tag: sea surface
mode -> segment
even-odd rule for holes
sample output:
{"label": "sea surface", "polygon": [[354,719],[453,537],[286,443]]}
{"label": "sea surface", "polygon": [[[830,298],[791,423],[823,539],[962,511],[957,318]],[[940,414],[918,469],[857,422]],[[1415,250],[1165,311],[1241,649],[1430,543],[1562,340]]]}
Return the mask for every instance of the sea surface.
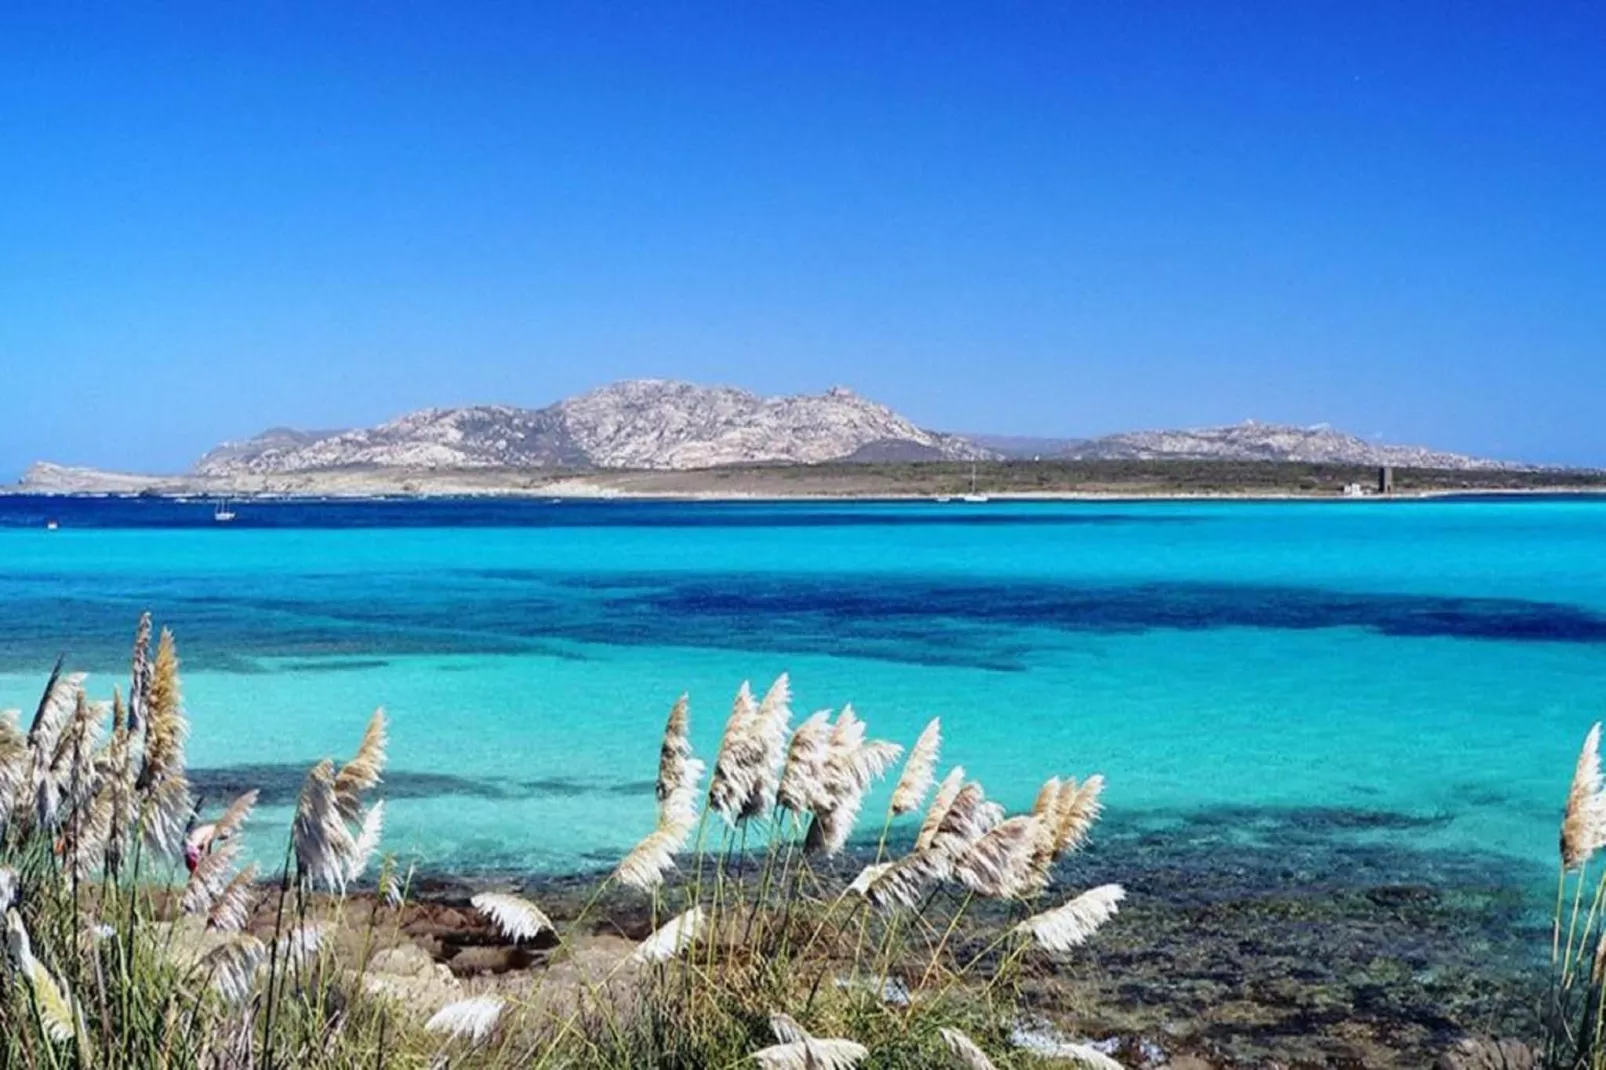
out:
{"label": "sea surface", "polygon": [[[1265,867],[1287,857],[1294,879],[1321,880],[1366,861],[1377,884],[1456,873],[1466,858],[1522,887],[1551,888],[1557,821],[1580,740],[1606,709],[1606,500],[1571,497],[1419,502],[717,503],[487,501],[239,503],[233,524],[216,524],[205,502],[0,498],[0,706],[31,708],[58,652],[104,697],[126,681],[128,648],[142,609],[176,632],[184,665],[193,775],[214,808],[248,786],[264,792],[249,844],[263,861],[281,859],[290,810],[304,770],[322,756],[348,757],[376,705],[392,717],[386,847],[405,859],[455,874],[558,873],[610,864],[654,823],[653,782],[664,717],[678,694],[690,693],[695,744],[710,758],[738,684],[791,674],[798,715],[851,702],[877,736],[909,744],[931,716],[944,724],[943,764],[961,763],[1007,806],[1026,807],[1047,775],[1106,775],[1111,841]],[[867,807],[866,836],[878,834],[885,793]]]}

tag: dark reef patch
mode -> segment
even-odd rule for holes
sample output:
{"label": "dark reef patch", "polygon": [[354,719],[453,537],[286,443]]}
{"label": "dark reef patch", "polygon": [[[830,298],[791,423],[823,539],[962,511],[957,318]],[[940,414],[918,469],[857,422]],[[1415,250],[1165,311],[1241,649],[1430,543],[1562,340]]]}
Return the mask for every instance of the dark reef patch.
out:
{"label": "dark reef patch", "polygon": [[373,670],[387,668],[390,663],[383,659],[372,658],[368,659],[357,658],[340,660],[295,660],[283,662],[274,666],[275,671],[299,673],[305,672],[316,673],[328,673]]}
{"label": "dark reef patch", "polygon": [[[499,800],[510,800],[537,797],[582,797],[588,795],[651,795],[655,786],[653,781],[601,782],[573,778],[551,777],[528,780],[462,777],[448,774],[392,769],[385,772],[381,796],[394,799],[415,799],[452,796]],[[196,792],[214,804],[221,804],[239,794],[253,789],[259,791],[260,806],[293,806],[312,762],[304,763],[263,763],[189,769],[190,779]]]}
{"label": "dark reef patch", "polygon": [[336,659],[332,670],[406,655],[539,653],[559,657],[579,657],[574,644],[670,646],[852,656],[909,664],[1023,671],[1046,633],[1077,636],[1243,628],[1293,632],[1345,627],[1395,637],[1606,645],[1606,615],[1579,606],[1528,599],[1343,591],[1311,586],[1191,582],[1083,583],[1032,577],[966,580],[879,573],[470,571],[409,575],[232,577],[227,600],[217,598],[222,581],[193,576],[180,585],[112,578],[96,594],[43,592],[39,578],[13,583],[0,576],[0,601],[9,611],[0,628],[0,670],[48,667],[60,637],[88,637],[88,646],[69,651],[73,665],[98,671],[125,672],[130,621],[147,605],[182,637],[188,666],[226,671],[260,671],[256,658]]}

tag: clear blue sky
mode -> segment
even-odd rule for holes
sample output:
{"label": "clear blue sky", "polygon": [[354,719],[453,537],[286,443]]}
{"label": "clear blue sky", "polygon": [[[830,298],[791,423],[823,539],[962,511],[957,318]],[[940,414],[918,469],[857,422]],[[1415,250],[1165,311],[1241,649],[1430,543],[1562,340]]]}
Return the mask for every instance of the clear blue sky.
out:
{"label": "clear blue sky", "polygon": [[490,401],[535,405],[621,377],[675,377],[791,393],[848,384],[936,428],[1059,435],[1255,419],[1330,423],[1370,436],[1545,461],[1606,463],[1606,12],[1587,2],[1086,3],[343,4],[4,4],[0,22],[0,479],[38,458],[139,469],[181,469],[215,441],[278,424],[319,427],[371,423],[414,407]]}

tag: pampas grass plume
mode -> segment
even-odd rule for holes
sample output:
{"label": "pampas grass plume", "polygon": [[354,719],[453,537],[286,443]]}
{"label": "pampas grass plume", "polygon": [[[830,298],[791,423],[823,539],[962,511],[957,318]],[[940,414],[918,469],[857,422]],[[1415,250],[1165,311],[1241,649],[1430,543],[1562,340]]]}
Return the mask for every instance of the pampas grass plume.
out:
{"label": "pampas grass plume", "polygon": [[1601,724],[1596,722],[1589,731],[1578,759],[1567,800],[1560,832],[1560,853],[1564,868],[1570,870],[1581,868],[1606,841],[1606,800],[1602,793],[1603,785],[1599,751]]}
{"label": "pampas grass plume", "polygon": [[691,799],[705,770],[704,762],[694,757],[689,738],[689,697],[683,694],[675,703],[668,718],[661,747],[659,771],[655,792],[659,807],[660,824],[680,817],[683,811],[696,808]]}
{"label": "pampas grass plume", "polygon": [[488,1038],[495,1029],[505,1006],[505,1000],[493,995],[481,995],[449,1003],[438,1010],[425,1024],[426,1031],[445,1034],[452,1040],[465,1039],[472,1043],[478,1043]]}
{"label": "pampas grass plume", "polygon": [[939,1029],[939,1033],[945,1044],[954,1055],[959,1063],[968,1070],[997,1070],[990,1059],[970,1037],[961,1031],[953,1028],[944,1027]]}
{"label": "pampas grass plume", "polygon": [[497,893],[483,893],[474,896],[470,901],[476,910],[488,917],[502,933],[515,942],[532,939],[544,931],[555,931],[555,926],[545,913],[534,903],[516,895]]}
{"label": "pampas grass plume", "polygon": [[249,995],[258,970],[266,958],[266,947],[259,939],[245,934],[235,934],[206,953],[201,960],[201,968],[210,976],[212,986],[228,1004],[241,1004]]}
{"label": "pampas grass plume", "polygon": [[356,844],[345,824],[336,801],[335,785],[336,775],[332,761],[324,758],[310,770],[298,799],[297,808],[292,825],[292,841],[299,869],[305,878],[333,889],[343,889],[350,861],[356,851]]}
{"label": "pampas grass plume", "polygon": [[923,819],[915,844],[917,851],[931,847],[939,827],[948,810],[964,784],[965,772],[963,766],[955,766],[945,777],[940,785]]}
{"label": "pampas grass plume", "polygon": [[1100,775],[1093,775],[1079,786],[1074,779],[1065,782],[1060,788],[1057,809],[1058,825],[1055,846],[1055,858],[1086,845],[1092,828],[1102,814],[1103,808],[1101,798],[1106,780]]}
{"label": "pampas grass plume", "polygon": [[695,906],[671,920],[642,941],[629,957],[636,963],[659,963],[668,961],[678,955],[698,939],[706,924],[707,917],[701,906]]}
{"label": "pampas grass plume", "polygon": [[895,787],[890,806],[891,813],[896,816],[920,809],[933,783],[935,766],[939,756],[941,744],[941,730],[940,719],[934,717],[926,726],[911,749],[903,771]]}
{"label": "pampas grass plume", "polygon": [[850,1070],[868,1056],[868,1048],[851,1040],[832,1038],[810,1038],[805,1040],[774,1045],[755,1052],[752,1057],[765,1070]]}
{"label": "pampas grass plume", "polygon": [[208,914],[207,928],[222,932],[237,932],[245,928],[255,896],[255,883],[258,873],[258,866],[252,862],[236,874],[217,896]]}
{"label": "pampas grass plume", "polygon": [[365,730],[363,738],[354,757],[341,767],[334,781],[335,798],[341,814],[348,821],[358,821],[361,811],[361,795],[379,784],[386,759],[386,749],[388,741],[386,715],[381,707],[375,710]]}
{"label": "pampas grass plume", "polygon": [[1125,890],[1118,884],[1108,884],[1088,891],[1055,909],[1032,916],[1017,926],[1015,931],[1029,936],[1040,946],[1051,951],[1067,951],[1083,943],[1118,911],[1118,905],[1125,897]]}
{"label": "pampas grass plume", "polygon": [[953,873],[966,888],[985,898],[1011,898],[1026,889],[1033,881],[1033,860],[1040,836],[1040,820],[1035,814],[1007,820],[984,835],[954,860]]}
{"label": "pampas grass plume", "polygon": [[1098,1049],[1086,1044],[1067,1044],[1061,1049],[1064,1060],[1097,1070],[1125,1070],[1124,1066],[1116,1060]]}

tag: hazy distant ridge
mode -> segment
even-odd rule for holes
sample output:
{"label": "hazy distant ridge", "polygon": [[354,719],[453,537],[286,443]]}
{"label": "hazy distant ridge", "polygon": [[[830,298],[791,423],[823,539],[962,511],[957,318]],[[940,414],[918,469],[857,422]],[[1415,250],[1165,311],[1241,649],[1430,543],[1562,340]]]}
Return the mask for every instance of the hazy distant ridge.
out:
{"label": "hazy distant ridge", "polygon": [[1070,459],[1135,460],[1171,459],[1298,462],[1470,470],[1497,470],[1523,466],[1420,447],[1375,443],[1325,426],[1301,427],[1247,421],[1236,425],[1198,429],[1127,432],[1064,445],[1054,456]]}

